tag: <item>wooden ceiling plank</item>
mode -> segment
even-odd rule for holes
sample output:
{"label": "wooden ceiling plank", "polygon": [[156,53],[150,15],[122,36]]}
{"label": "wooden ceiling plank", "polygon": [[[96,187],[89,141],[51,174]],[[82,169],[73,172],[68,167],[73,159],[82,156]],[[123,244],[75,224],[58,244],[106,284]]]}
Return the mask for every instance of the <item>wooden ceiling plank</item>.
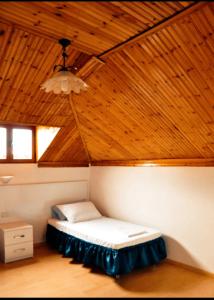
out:
{"label": "wooden ceiling plank", "polygon": [[[34,112],[35,108],[33,98],[36,99],[36,107],[37,105],[36,111],[37,115],[38,115],[43,112],[45,101],[42,100],[40,89],[38,88],[41,81],[43,78],[45,81],[45,73],[46,75],[45,69],[47,68],[48,71],[48,61],[46,55],[44,55],[44,53],[48,53],[51,57],[51,50],[53,46],[50,42],[43,39],[41,39],[42,43],[41,47],[38,48],[37,54],[30,69],[28,73],[27,79],[29,84],[25,86],[24,92],[25,98],[22,102],[22,107],[21,105],[20,109],[22,113],[22,117],[20,115],[20,122],[23,116]],[[46,101],[48,96],[47,94],[46,99]],[[40,80],[39,82],[39,78],[41,78]]]}
{"label": "wooden ceiling plank", "polygon": [[62,128],[58,133],[55,138],[42,156],[39,161],[39,163],[45,162],[47,163],[60,162],[64,162],[69,161],[67,162],[85,163],[89,164],[88,163],[86,155],[77,129],[75,120],[74,119],[70,122],[69,126]]}
{"label": "wooden ceiling plank", "polygon": [[14,103],[17,98],[19,95],[18,94],[23,92],[22,86],[26,84],[26,78],[29,78],[29,71],[33,62],[36,57],[37,53],[38,52],[34,51],[34,47],[36,48],[37,46],[42,44],[43,43],[39,39],[35,39],[31,36],[27,41],[25,49],[23,49],[22,56],[18,58],[20,66],[18,66],[18,69],[16,74],[14,74],[15,78],[15,80],[13,83],[13,87],[10,87],[15,90],[13,97],[10,96],[8,100],[7,98],[7,103],[11,102],[10,103],[10,106],[5,113],[5,115],[4,119],[13,119],[13,114],[14,108],[16,111],[20,111],[20,106],[21,108],[22,104],[17,105],[17,101],[16,103]]}
{"label": "wooden ceiling plank", "polygon": [[[112,110],[111,112],[111,116],[109,113],[108,118],[105,122],[102,117],[100,118],[96,118],[98,117],[96,116],[91,115],[91,118],[87,116],[89,111],[85,113],[90,123],[96,124],[97,129],[98,128],[100,128],[101,131],[103,127],[105,127],[104,136],[108,136],[107,135],[111,136],[114,140],[114,141],[118,143],[118,141],[117,139],[118,137],[122,143],[123,141],[123,147],[130,151],[130,145],[133,149],[134,145],[132,142],[131,144],[128,142],[129,138],[129,136],[124,135],[124,130],[128,132],[130,131],[130,129],[125,127],[121,122],[121,121],[118,117],[116,118],[115,119],[113,114],[112,116]],[[115,139],[115,134],[114,130],[115,126],[115,122],[117,123],[117,138]],[[143,150],[143,146],[141,150],[142,152]],[[99,115],[99,112],[96,114]],[[100,114],[101,116],[102,116],[102,114]]]}
{"label": "wooden ceiling plank", "polygon": [[[73,7],[71,8],[75,7],[79,10],[81,10],[85,12],[85,14],[89,15],[93,18],[97,19],[102,24],[104,28],[109,28],[110,32],[114,31],[115,33],[119,31],[118,36],[119,38],[121,33],[123,35],[123,39],[125,39],[130,35],[134,35],[137,30],[142,26],[142,22],[136,24],[136,20],[132,18],[132,20],[128,14],[124,13],[123,9],[118,12],[119,11],[113,11],[112,8],[118,8],[114,5],[118,2],[109,3],[101,2],[94,5],[85,2],[83,6],[79,7],[78,3],[73,2],[70,4]],[[124,26],[124,24],[129,24],[129,26]]]}
{"label": "wooden ceiling plank", "polygon": [[[96,19],[97,15],[92,18],[88,18],[88,12],[86,17],[82,18],[80,13],[81,9],[79,8],[77,12],[73,14],[72,10],[69,10],[70,6],[68,2],[67,5],[66,10],[62,9],[58,10],[49,5],[51,3],[44,3],[46,4],[44,7],[43,3],[35,2],[32,7],[44,14],[50,17],[50,22],[54,18],[55,23],[57,19],[59,23],[69,24],[69,26],[73,31],[77,36],[78,34],[83,35],[84,42],[88,39],[92,41],[89,42],[93,43],[93,39],[95,38],[103,44],[105,40],[107,46],[109,42],[114,43],[118,43],[118,36],[113,36],[100,29],[99,24],[96,28]],[[119,35],[120,37],[120,32]],[[124,38],[126,37],[121,37]]]}
{"label": "wooden ceiling plank", "polygon": [[0,23],[0,33],[1,31],[0,40],[1,45],[0,52],[0,67],[5,56],[7,47],[8,47],[8,43],[11,38],[12,34],[14,29],[12,25],[5,24],[1,22]]}
{"label": "wooden ceiling plank", "polygon": [[[125,39],[127,38],[127,34],[132,35],[134,34],[139,26],[136,26],[134,22],[130,24],[129,28],[123,29],[122,25],[120,20],[116,19],[112,23],[112,16],[107,16],[107,18],[105,14],[100,15],[100,10],[95,12],[94,13],[92,9],[86,11],[85,8],[84,10],[85,5],[76,7],[73,4],[75,3],[69,3],[71,10],[67,11],[66,12],[67,15],[72,18],[75,16],[78,16],[78,19],[82,22],[86,22],[86,26],[89,23],[93,28],[92,33],[96,35],[96,32],[99,32],[99,35],[103,35],[114,43],[118,43],[121,39]],[[101,3],[98,4],[101,5]]]}
{"label": "wooden ceiling plank", "polygon": [[[117,157],[124,158],[124,159],[128,157],[132,160],[135,156],[119,143],[117,140],[113,139],[112,135],[110,135],[102,130],[99,125],[94,122],[92,122],[87,118],[83,116],[81,116],[80,120],[81,124],[82,132],[84,132],[87,137],[92,133],[92,137],[91,139],[93,143],[88,143],[88,148],[92,147],[91,154],[92,152],[92,158],[93,160],[95,156],[96,158],[96,152],[100,150],[99,149],[100,145],[102,145],[102,149],[105,149],[105,151],[102,150],[102,156],[108,157],[112,155]],[[95,148],[94,147],[94,141],[97,141],[95,145]],[[89,123],[91,128],[89,131]],[[103,138],[103,135],[105,135],[105,138]],[[96,147],[97,144],[98,147]]]}
{"label": "wooden ceiling plank", "polygon": [[[169,61],[170,59],[177,62],[181,61],[183,66],[186,65],[185,68],[181,66],[181,74],[183,74],[184,81],[188,88],[188,91],[191,90],[190,96],[191,96],[193,91],[194,96],[195,95],[200,95],[202,102],[207,102],[207,104],[206,109],[207,107],[206,112],[200,105],[200,103],[193,98],[192,101],[194,110],[197,106],[197,113],[202,114],[202,115],[204,119],[204,114],[206,113],[208,119],[212,121],[213,115],[212,113],[211,115],[212,107],[207,101],[207,97],[209,99],[209,97],[214,98],[214,94],[213,94],[212,90],[210,90],[207,84],[207,82],[202,79],[201,72],[198,72],[194,67],[194,66],[185,54],[181,48],[176,48],[173,43],[174,48],[173,51],[169,51]],[[163,30],[161,34],[159,36],[160,42],[159,40],[159,45],[162,44],[162,45],[167,41],[166,39],[166,34],[167,32]],[[168,35],[167,35],[168,38],[170,36]],[[205,95],[208,94],[208,97]]]}
{"label": "wooden ceiling plank", "polygon": [[[128,132],[131,124],[132,118],[135,123],[133,123],[133,132],[135,132],[137,137],[142,136],[147,136],[152,129],[154,133],[158,128],[155,124],[155,119],[152,118],[152,111],[148,114],[149,113],[145,114],[143,113],[148,110],[149,107],[145,105],[145,103],[139,107],[139,105],[136,99],[143,95],[137,95],[136,93],[136,97],[131,97],[131,93],[129,94],[127,89],[126,91],[126,95],[128,102],[126,106],[126,102],[121,99],[123,101],[121,103],[119,95],[116,96],[117,100],[117,101],[114,102],[114,110],[109,111],[109,114],[114,114],[115,111],[115,120],[119,118],[120,112],[123,112],[124,116],[124,122],[128,121],[129,126],[125,129],[125,123],[123,125],[123,129]],[[154,145],[158,142],[158,138],[154,136],[155,140],[154,139],[153,144],[157,150],[158,145]],[[122,77],[123,76],[117,72],[118,76],[122,81],[123,79],[125,84],[126,80],[126,79]],[[148,146],[147,144],[145,140],[144,144],[145,150]],[[103,103],[104,96],[104,93],[102,97],[100,94],[100,97]],[[143,126],[139,127],[140,122],[142,122],[143,121],[142,125]],[[160,143],[161,147],[163,147],[164,143],[162,143],[164,142]],[[116,107],[119,107],[120,111],[116,110]],[[139,135],[137,134],[138,130],[140,128]],[[114,83],[118,85],[118,80]],[[167,132],[163,132],[165,133],[163,134],[167,136]],[[151,148],[146,151],[151,152]],[[132,114],[129,113],[130,109],[132,112]],[[134,144],[134,141],[132,141],[131,144]],[[116,71],[116,68],[114,67],[114,71]],[[139,118],[135,118],[138,116],[139,114]],[[118,126],[117,128],[117,134],[118,132]],[[147,131],[147,128],[149,128],[149,131]],[[111,88],[109,86],[107,89]],[[133,94],[133,89],[132,91],[132,96]],[[148,126],[144,126],[146,125],[146,122]],[[167,154],[170,156],[170,153]],[[107,80],[106,78],[105,83]],[[148,139],[151,139],[151,135],[150,138]],[[118,120],[117,123],[118,125]]]}
{"label": "wooden ceiling plank", "polygon": [[[3,87],[1,86],[0,88],[1,96],[4,100],[7,99],[7,108],[6,106],[4,110],[2,110],[0,114],[0,118],[5,119],[8,109],[10,109],[11,102],[8,98],[8,94],[10,91],[11,87],[16,81],[16,76],[19,70],[19,66],[16,62],[15,58],[20,55],[21,60],[24,54],[25,54],[24,49],[26,41],[25,40],[22,44],[23,34],[24,33],[20,34],[18,38],[14,48],[11,52],[11,54],[7,59],[6,55],[4,61],[6,62],[2,64],[2,69],[4,69],[4,65],[6,65],[5,69],[7,70],[5,75],[3,75],[4,80],[3,83]],[[12,48],[12,45],[9,47]],[[15,60],[15,65],[14,63]]]}
{"label": "wooden ceiling plank", "polygon": [[[195,1],[178,1],[179,5],[185,7],[191,5],[189,4],[194,2]],[[170,4],[172,3],[171,1]]]}
{"label": "wooden ceiling plank", "polygon": [[160,108],[159,109],[160,111]]}
{"label": "wooden ceiling plank", "polygon": [[[178,11],[178,8],[176,6],[176,10],[174,7],[170,7],[167,2],[161,1],[163,2],[156,1],[150,2],[145,1],[144,5],[147,7],[146,11],[150,12],[151,16],[155,17],[160,20],[160,19],[169,17],[170,16],[174,14]],[[181,6],[179,10],[181,10],[184,8],[182,7]]]}
{"label": "wooden ceiling plank", "polygon": [[167,2],[159,3],[161,2],[156,2],[156,4],[161,10],[163,14],[164,12],[166,16],[175,13],[175,10],[169,6]]}
{"label": "wooden ceiling plank", "polygon": [[[11,9],[8,10],[1,6],[0,16],[2,20],[6,21],[11,20],[11,23],[15,25],[15,27],[23,30],[27,30],[30,33],[44,37],[48,38],[48,39],[57,41],[65,35],[65,24],[58,21],[54,28],[54,33],[53,30],[53,25],[51,25],[51,20],[44,15],[43,17],[46,22],[41,29],[41,23],[39,19],[35,24],[34,22],[34,18],[25,19],[23,15],[23,7],[16,7],[14,11],[14,5],[19,3],[15,3],[13,6],[13,19],[11,19]],[[84,39],[86,35],[86,40],[84,43],[76,39],[72,39],[73,35],[72,31],[68,31],[66,36],[73,40],[73,47],[77,48],[85,53],[92,54],[92,53],[96,54],[102,51],[103,47],[98,46],[94,47],[90,46],[94,44],[91,42],[88,44],[87,40],[92,39],[97,46],[96,40],[92,35],[88,36],[82,31],[81,32],[81,36],[82,34]],[[109,47],[108,43],[105,47]],[[31,12],[32,15],[35,12]],[[20,18],[22,15],[23,19]],[[29,5],[29,1],[28,3],[27,5]],[[25,6],[25,8],[27,7],[29,6]]]}
{"label": "wooden ceiling plank", "polygon": [[186,5],[183,5],[182,2],[178,1],[174,2],[173,1],[169,1],[168,3],[167,1],[167,5],[172,8],[172,9],[178,11],[176,10],[180,10],[185,7],[191,5],[189,4],[193,3],[192,1],[186,2]]}
{"label": "wooden ceiling plank", "polygon": [[[210,64],[205,65],[204,63],[193,48],[190,43],[190,42],[189,38],[188,41],[182,38],[184,38],[184,34],[181,35],[181,32],[179,28],[175,30],[174,28],[170,28],[170,32],[169,30],[165,30],[164,34],[169,38],[174,41],[177,45],[176,47],[179,47],[180,51],[182,51],[186,57],[194,66],[204,79],[209,85],[210,88],[213,92],[213,85],[209,83],[210,81],[209,76],[207,76],[207,73],[209,73]],[[205,72],[201,72],[202,69]]]}
{"label": "wooden ceiling plank", "polygon": [[[140,90],[142,87],[143,89],[142,92],[145,90],[148,90],[149,88],[149,82],[148,85],[144,87],[144,89],[142,85],[139,86]],[[150,101],[150,106],[152,102],[153,104],[154,102],[154,101],[152,97],[151,97],[149,101]],[[156,107],[156,111],[157,111],[161,112],[160,107]],[[133,77],[133,73],[130,72],[126,72],[132,75],[131,76],[130,81],[134,76]],[[163,141],[164,141],[166,140],[162,138],[160,141],[160,144],[161,142],[163,146]],[[164,104],[163,105],[165,113],[166,112],[166,108]],[[164,122],[167,121],[166,115],[164,119],[163,118]],[[158,92],[159,98],[160,96],[160,94],[162,94]],[[165,99],[164,97],[163,99],[163,103],[164,103]],[[168,122],[167,126],[170,126]],[[152,80],[148,79],[150,83],[150,81]],[[145,75],[144,73],[143,77],[146,78],[144,77]],[[136,71],[136,66],[135,69]],[[136,81],[137,83],[137,78]],[[141,104],[144,105],[146,104]],[[184,139],[183,142],[184,144]],[[150,126],[149,128],[151,128]],[[121,66],[121,63],[120,64]],[[147,96],[148,98],[148,95]],[[135,114],[136,116],[136,113]]]}
{"label": "wooden ceiling plank", "polygon": [[[108,127],[109,129],[110,124],[106,124],[105,128]],[[117,95],[117,104],[119,99]],[[99,115],[98,111],[96,109],[97,114]],[[136,117],[136,112],[134,114]],[[103,102],[103,97],[101,97],[102,99]],[[81,110],[80,113],[83,113]],[[119,77],[121,78],[121,74]],[[105,81],[106,83],[106,79],[104,79]],[[143,134],[142,131],[141,134]],[[112,110],[111,113],[112,115]],[[113,119],[112,122],[113,124]],[[98,123],[100,122],[99,120]],[[96,85],[98,85],[97,83]],[[115,71],[115,68],[114,69]],[[108,91],[108,88],[107,89]],[[91,121],[92,123],[92,120]],[[118,131],[118,128],[117,129]]]}
{"label": "wooden ceiling plank", "polygon": [[[143,28],[148,29],[148,21],[145,27],[144,14],[149,20],[153,20],[150,26],[154,24],[154,17],[159,15],[149,7],[143,3],[133,2],[130,13],[128,13],[113,3],[90,3],[84,2],[84,6],[79,3],[61,2],[55,5],[45,2],[41,4],[36,2],[12,2],[2,1],[0,15],[2,19],[12,22],[17,26],[27,27],[34,33],[41,34],[47,38],[58,40],[63,35],[73,40],[73,46],[86,53],[94,54],[98,54],[107,50],[137,34]],[[162,7],[167,7],[166,18],[178,11],[162,3]],[[133,17],[132,12],[136,9],[140,15],[140,20]],[[80,14],[73,12],[74,9],[79,9]],[[160,22],[164,19],[160,17]]]}
{"label": "wooden ceiling plank", "polygon": [[145,16],[144,12],[138,9],[138,10],[134,7],[133,9],[133,6],[131,7],[130,3],[126,2],[113,2],[114,5],[120,7],[123,11],[131,16],[138,21],[142,23],[142,24],[138,32],[146,30],[146,29],[154,24],[154,22],[151,22],[151,18],[149,19]]}
{"label": "wooden ceiling plank", "polygon": [[160,22],[156,24],[151,28],[149,28],[146,30],[140,33],[136,34],[136,35],[106,51],[102,52],[104,53],[99,54],[99,58],[101,58],[104,60],[110,55],[116,51],[117,51],[123,48],[124,46],[134,42],[138,42],[139,39],[145,38],[149,35],[153,34],[153,33],[158,31],[172,23],[180,19],[198,9],[201,9],[205,4],[206,6],[207,2],[200,2],[198,3],[194,3],[187,8],[188,9],[183,10],[175,15],[169,17],[163,21]]}
{"label": "wooden ceiling plank", "polygon": [[[168,68],[168,64],[167,66],[166,61],[161,60],[161,63],[165,62],[164,63],[164,64],[166,66],[162,67],[162,72],[167,71],[169,75],[171,71],[173,67],[174,66],[170,66],[170,68]],[[190,135],[192,130],[192,128],[189,127],[189,125],[190,120],[193,121],[192,118],[190,119],[187,118],[187,121],[185,125],[188,129],[188,126],[189,128],[188,134]],[[184,121],[183,117],[179,122],[175,124],[179,129],[180,127]],[[186,105],[189,106],[189,105],[190,104],[186,103],[183,111],[182,112],[182,116],[184,116],[185,115]],[[195,147],[198,140],[199,138],[197,134],[195,132]],[[173,88],[179,83],[179,84],[182,82],[176,82],[178,81],[173,80]],[[155,58],[156,63],[159,63],[158,64],[160,68],[160,63],[157,62],[159,61],[160,61],[161,58]],[[200,119],[197,119],[197,121],[195,121],[195,126],[201,124],[201,122],[199,122],[199,124],[196,122]],[[178,111],[177,114],[176,113],[175,117],[178,117]],[[180,102],[180,105],[183,105],[182,102]],[[178,89],[181,90],[182,88],[182,87]],[[181,110],[181,107],[178,109]],[[204,127],[203,124],[202,125],[202,127]],[[176,99],[179,100],[179,99],[180,98]],[[202,137],[201,138],[202,140]]]}
{"label": "wooden ceiling plank", "polygon": [[85,142],[85,140],[81,132],[81,131],[78,115],[76,111],[75,103],[73,99],[74,94],[70,94],[72,95],[69,95],[69,100],[70,106],[74,116],[75,122],[76,120],[76,125],[79,132],[80,137],[82,141],[84,149],[85,149],[85,152],[89,162],[91,161],[91,156],[88,150],[87,145]]}

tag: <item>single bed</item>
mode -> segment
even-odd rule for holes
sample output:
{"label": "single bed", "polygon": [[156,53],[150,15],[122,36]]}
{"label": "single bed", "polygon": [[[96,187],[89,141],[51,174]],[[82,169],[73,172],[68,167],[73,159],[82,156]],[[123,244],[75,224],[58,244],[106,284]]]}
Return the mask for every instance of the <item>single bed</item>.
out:
{"label": "single bed", "polygon": [[77,261],[81,262],[86,265],[96,266],[100,268],[109,275],[118,275],[128,273],[135,269],[157,264],[166,257],[166,250],[165,243],[160,231],[155,229],[107,217],[101,215],[98,217],[71,223],[69,220],[61,220],[54,218],[49,219],[47,227],[46,236],[47,243],[55,248],[66,257],[72,257]]}

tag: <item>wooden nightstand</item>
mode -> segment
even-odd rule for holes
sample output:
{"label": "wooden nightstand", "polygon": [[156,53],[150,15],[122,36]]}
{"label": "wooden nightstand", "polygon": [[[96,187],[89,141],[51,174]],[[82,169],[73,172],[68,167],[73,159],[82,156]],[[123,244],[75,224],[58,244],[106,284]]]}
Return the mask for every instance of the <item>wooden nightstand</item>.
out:
{"label": "wooden nightstand", "polygon": [[0,224],[0,259],[5,263],[27,258],[33,257],[33,229],[32,225],[28,224],[23,221],[15,221],[17,222],[4,223]]}

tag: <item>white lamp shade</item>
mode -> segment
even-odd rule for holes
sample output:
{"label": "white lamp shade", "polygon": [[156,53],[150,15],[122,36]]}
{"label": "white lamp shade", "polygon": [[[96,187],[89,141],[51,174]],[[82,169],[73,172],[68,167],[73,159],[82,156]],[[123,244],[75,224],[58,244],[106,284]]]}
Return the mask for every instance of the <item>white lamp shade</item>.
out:
{"label": "white lamp shade", "polygon": [[64,93],[65,94],[70,94],[71,90],[75,93],[79,94],[81,90],[84,91],[88,88],[88,85],[82,80],[70,72],[68,71],[60,71],[55,75],[51,78],[46,81],[41,85],[41,89],[44,89],[46,93],[47,92],[51,92],[51,91],[56,94]]}

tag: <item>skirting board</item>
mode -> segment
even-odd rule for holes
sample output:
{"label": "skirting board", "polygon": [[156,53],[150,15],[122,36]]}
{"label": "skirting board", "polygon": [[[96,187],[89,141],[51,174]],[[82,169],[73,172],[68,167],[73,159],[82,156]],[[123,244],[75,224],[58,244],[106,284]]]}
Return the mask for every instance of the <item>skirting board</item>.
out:
{"label": "skirting board", "polygon": [[176,266],[181,267],[187,270],[198,273],[202,275],[210,276],[210,277],[214,278],[214,273],[209,272],[199,268],[195,267],[179,262],[166,258],[166,260],[165,261],[170,264]]}

